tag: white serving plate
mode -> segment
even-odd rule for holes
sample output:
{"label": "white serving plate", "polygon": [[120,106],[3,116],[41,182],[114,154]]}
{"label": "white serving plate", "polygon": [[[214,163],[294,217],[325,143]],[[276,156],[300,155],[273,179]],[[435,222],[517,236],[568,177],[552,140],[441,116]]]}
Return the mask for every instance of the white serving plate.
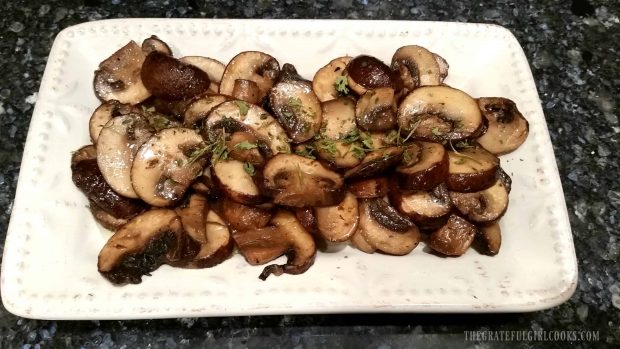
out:
{"label": "white serving plate", "polygon": [[[28,136],[2,262],[1,289],[3,303],[10,312],[24,317],[47,319],[111,319],[313,313],[377,312],[523,312],[548,308],[566,301],[575,290],[577,279],[576,259],[566,207],[551,142],[531,71],[519,42],[507,29],[493,25],[456,23],[389,21],[261,20],[153,19],[121,19],[86,23],[64,29],[55,40],[42,81]],[[331,59],[343,55],[370,54],[388,62],[396,48],[409,44],[423,45],[447,59],[451,68],[446,82],[475,96],[503,96],[513,99],[530,123],[530,136],[519,150],[501,158],[502,165],[514,179],[508,212],[500,222],[504,237],[499,255],[491,258],[470,250],[461,258],[441,258],[429,253],[423,244],[404,257],[362,253],[349,247],[335,253],[319,253],[314,266],[302,275],[270,276],[266,282],[257,279],[262,267],[252,267],[239,254],[212,269],[186,270],[163,266],[140,284],[116,288],[97,273],[97,255],[110,233],[99,227],[88,212],[86,199],[72,184],[69,165],[71,152],[89,142],[87,128],[89,116],[98,103],[92,89],[92,75],[99,62],[130,40],[139,41],[154,33],[170,44],[176,55],[206,55],[226,62],[241,50],[260,50],[272,54],[282,63],[291,61],[306,78]]]}

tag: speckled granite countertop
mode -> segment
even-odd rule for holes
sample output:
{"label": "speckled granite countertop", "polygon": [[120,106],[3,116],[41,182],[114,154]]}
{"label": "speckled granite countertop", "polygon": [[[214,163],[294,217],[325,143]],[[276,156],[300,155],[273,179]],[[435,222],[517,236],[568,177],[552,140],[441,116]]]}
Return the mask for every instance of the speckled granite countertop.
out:
{"label": "speckled granite countertop", "polygon": [[[4,241],[27,131],[40,80],[53,39],[61,29],[80,22],[117,17],[318,18],[381,19],[461,21],[497,23],[510,29],[519,39],[532,66],[556,153],[569,211],[579,263],[579,285],[573,297],[563,305],[546,311],[526,314],[491,315],[338,315],[288,316],[85,322],[38,321],[16,318],[0,306],[0,348],[76,347],[143,347],[164,348],[193,347],[201,345],[255,347],[355,347],[366,346],[386,348],[410,346],[432,347],[463,344],[465,330],[600,330],[599,345],[620,344],[620,234],[617,226],[620,222],[619,140],[620,46],[620,3],[614,0],[538,0],[461,2],[457,1],[425,1],[317,0],[308,5],[292,1],[173,1],[149,0],[141,3],[125,0],[44,1],[29,0],[21,2],[4,1],[0,7],[0,71],[4,77],[0,88],[0,242]],[[528,343],[495,343],[488,344],[528,346]]]}

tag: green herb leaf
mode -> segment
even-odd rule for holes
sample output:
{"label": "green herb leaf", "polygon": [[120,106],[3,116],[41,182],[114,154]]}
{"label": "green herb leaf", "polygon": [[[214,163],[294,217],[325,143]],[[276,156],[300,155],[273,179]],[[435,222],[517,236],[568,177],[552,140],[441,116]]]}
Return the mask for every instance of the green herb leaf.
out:
{"label": "green herb leaf", "polygon": [[316,159],[316,158],[313,153],[314,153],[315,149],[311,146],[309,145],[305,145],[301,148],[296,150],[295,153],[295,154],[311,159]]}
{"label": "green herb leaf", "polygon": [[359,144],[356,143],[352,144],[350,150],[353,156],[360,160],[364,158],[366,155],[366,150],[358,145]]}
{"label": "green herb leaf", "polygon": [[357,141],[360,137],[359,131],[356,129],[354,129],[350,131],[343,137],[344,144],[351,144]]}
{"label": "green herb leaf", "polygon": [[254,176],[256,171],[255,170],[254,166],[251,163],[245,162],[243,166],[244,169],[246,173],[248,173],[250,176]]}
{"label": "green herb leaf", "polygon": [[208,153],[211,149],[211,145],[207,144],[204,144],[204,145],[193,150],[189,156],[187,164],[189,165],[193,163]]}
{"label": "green herb leaf", "polygon": [[258,147],[255,143],[251,143],[247,141],[242,141],[242,142],[235,144],[234,147],[235,149],[246,150],[254,149]]}
{"label": "green herb leaf", "polygon": [[374,144],[372,139],[370,133],[364,132],[360,132],[360,138],[363,145],[366,149],[373,150],[374,148]]}
{"label": "green herb leaf", "polygon": [[246,116],[248,113],[249,109],[249,105],[245,101],[237,100],[233,103],[235,103],[239,109],[239,112],[241,116]]}
{"label": "green herb leaf", "polygon": [[298,111],[302,109],[303,105],[301,99],[297,97],[289,97],[288,99],[288,103],[289,107],[295,111]]}
{"label": "green herb leaf", "polygon": [[339,75],[336,79],[334,85],[336,91],[343,95],[349,94],[348,81],[347,77],[343,75]]}
{"label": "green herb leaf", "polygon": [[170,123],[169,119],[162,115],[156,114],[153,114],[149,115],[148,120],[149,124],[158,131],[169,127]]}
{"label": "green herb leaf", "polygon": [[335,142],[330,140],[325,139],[319,142],[319,148],[324,151],[328,153],[331,157],[335,157],[337,153],[337,150]]}
{"label": "green herb leaf", "polygon": [[434,127],[433,129],[432,127],[431,133],[434,135],[438,137],[443,135],[443,133],[437,128],[439,127]]}

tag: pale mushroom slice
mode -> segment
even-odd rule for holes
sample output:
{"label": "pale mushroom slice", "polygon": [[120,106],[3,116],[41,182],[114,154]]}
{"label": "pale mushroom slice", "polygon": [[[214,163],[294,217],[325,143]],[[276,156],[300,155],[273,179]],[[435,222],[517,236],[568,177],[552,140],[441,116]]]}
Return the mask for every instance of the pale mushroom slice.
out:
{"label": "pale mushroom slice", "polygon": [[184,233],[180,219],[174,210],[164,209],[155,209],[143,213],[131,220],[117,231],[107,242],[99,253],[97,266],[100,273],[113,284],[140,283],[143,275],[148,275],[163,264],[176,264],[192,258],[196,254],[198,246]]}
{"label": "pale mushroom slice", "polygon": [[222,95],[206,95],[194,99],[188,104],[183,113],[183,126],[191,128],[197,128],[202,126],[203,120],[207,118],[212,109],[222,103],[230,100],[230,97]]}
{"label": "pale mushroom slice", "polygon": [[247,102],[251,104],[260,104],[260,97],[261,93],[260,88],[254,81],[242,79],[235,80],[232,96],[235,99],[241,100]]}
{"label": "pale mushroom slice", "polygon": [[317,161],[293,154],[279,154],[267,161],[262,173],[263,181],[261,187],[266,194],[272,197],[274,203],[286,206],[297,207],[307,207],[328,206],[335,205],[341,202],[345,194],[344,179],[340,174],[327,168]]}
{"label": "pale mushroom slice", "polygon": [[141,146],[133,162],[131,169],[131,180],[136,194],[148,204],[159,207],[172,205],[180,200],[194,180],[202,173],[206,160],[201,157],[191,157],[197,150],[203,146],[203,139],[195,130],[184,128],[168,128],[157,133]]}
{"label": "pale mushroom slice", "polygon": [[359,95],[363,95],[368,90],[383,87],[390,87],[396,90],[400,90],[400,82],[398,77],[393,70],[384,63],[375,57],[365,55],[361,55],[354,58],[348,63],[346,68],[347,80],[349,86],[353,91]]}
{"label": "pale mushroom slice", "polygon": [[265,199],[253,179],[252,174],[247,171],[245,163],[234,159],[224,159],[212,164],[211,171],[212,178],[215,185],[222,193],[231,199],[242,204],[253,205],[262,203]]}
{"label": "pale mushroom slice", "polygon": [[380,87],[382,88],[369,89],[361,96],[357,102],[355,111],[357,124],[360,128],[370,131],[384,131],[392,129],[397,125],[397,108],[395,92],[393,88],[389,87]]}
{"label": "pale mushroom slice", "polygon": [[497,221],[487,225],[480,225],[478,237],[484,242],[484,246],[486,249],[483,253],[493,256],[498,254],[501,246],[501,241],[502,239],[501,234],[501,230],[498,222]]}
{"label": "pale mushroom slice", "polygon": [[374,253],[377,249],[368,243],[365,239],[359,228],[358,228],[356,232],[351,236],[350,241],[351,245],[357,249],[363,252],[370,254]]}
{"label": "pale mushroom slice", "polygon": [[341,97],[321,103],[322,113],[322,118],[320,139],[315,142],[315,146],[319,157],[330,162],[339,168],[349,168],[357,166],[365,155],[358,139],[358,133],[355,115],[355,102],[349,98]]}
{"label": "pale mushroom slice", "polygon": [[222,79],[223,74],[225,69],[225,65],[221,62],[215,59],[209,57],[197,56],[186,56],[179,59],[181,62],[185,63],[190,64],[200,69],[205,72],[208,76],[210,81],[209,91],[216,94],[219,90],[219,85]]}
{"label": "pale mushroom slice", "polygon": [[146,39],[142,43],[141,48],[145,55],[147,55],[152,52],[156,51],[172,56],[172,51],[168,45],[158,37],[155,34]]}
{"label": "pale mushroom slice", "polygon": [[448,151],[448,158],[449,166],[448,175],[446,183],[449,190],[459,192],[476,192],[490,187],[496,180],[500,162],[499,158],[482,148],[473,146],[455,151]]}
{"label": "pale mushroom slice", "polygon": [[446,61],[442,58],[423,47],[416,45],[409,45],[398,48],[392,57],[391,68],[398,72],[403,83],[403,87],[406,93],[407,93],[421,86],[438,85],[442,83],[447,74],[448,66]]}
{"label": "pale mushroom slice", "polygon": [[510,178],[506,175],[501,175],[491,187],[478,192],[468,193],[450,192],[450,197],[452,202],[459,212],[471,222],[480,223],[484,223],[497,220],[502,217],[508,208],[509,198]]}
{"label": "pale mushroom slice", "polygon": [[390,206],[381,198],[361,200],[359,207],[359,213],[360,215],[358,232],[365,240],[369,245],[385,253],[395,255],[405,255],[409,253],[419,244],[421,237],[419,230],[413,223],[403,216],[398,213],[394,208]]}
{"label": "pale mushroom slice", "polygon": [[95,72],[94,80],[93,84],[95,93],[99,99],[103,101],[116,100],[121,103],[136,104],[145,100],[151,96],[151,94],[144,85],[141,78],[141,68],[146,57],[142,50],[135,41],[131,41],[105,60],[100,63],[98,68]]}
{"label": "pale mushroom slice", "polygon": [[231,256],[234,246],[234,241],[226,222],[213,210],[208,210],[208,213],[203,213],[204,223],[204,227],[202,231],[188,232],[189,236],[200,244],[198,252],[192,260],[181,266],[185,268],[208,268],[213,267],[223,262]]}
{"label": "pale mushroom slice", "polygon": [[312,89],[311,83],[304,80],[300,80],[286,79],[275,84],[269,93],[269,99],[272,110],[287,133],[294,143],[301,143],[311,139],[318,133],[321,127],[322,115],[322,111],[320,102]]}
{"label": "pale mushroom slice", "polygon": [[335,58],[326,65],[318,70],[315,74],[312,83],[312,88],[320,102],[326,102],[338,98],[348,93],[347,79],[345,73],[345,68],[352,58],[352,57],[347,56]]}
{"label": "pale mushroom slice", "polygon": [[191,98],[207,92],[210,85],[209,75],[194,65],[185,63],[173,57],[158,51],[152,51],[145,59],[140,72],[141,79],[145,86],[154,96],[168,100],[182,100]]}
{"label": "pale mushroom slice", "polygon": [[485,125],[479,107],[475,100],[463,91],[447,86],[425,86],[416,89],[405,97],[398,108],[398,125],[404,131],[409,133],[412,129],[415,137],[433,141],[458,141],[475,136]]}
{"label": "pale mushroom slice", "polygon": [[478,99],[478,104],[483,115],[488,121],[488,126],[486,132],[476,140],[480,145],[490,152],[496,155],[501,155],[509,153],[517,149],[520,145],[524,143],[529,133],[529,123],[518,110],[516,104],[512,101],[508,99],[499,97],[484,97]]}
{"label": "pale mushroom slice", "polygon": [[404,192],[400,190],[392,190],[389,195],[390,201],[400,212],[410,218],[420,229],[436,229],[445,224],[452,209],[452,204],[448,190],[444,184],[441,184],[430,191],[422,191]]}
{"label": "pale mushroom slice", "polygon": [[240,124],[251,130],[256,137],[267,144],[270,150],[273,155],[280,153],[290,153],[291,150],[288,137],[285,131],[275,118],[258,106],[242,101],[235,100],[222,103],[213,108],[209,114],[205,122],[205,128],[209,130],[225,128],[227,124],[234,123]]}
{"label": "pale mushroom slice", "polygon": [[136,154],[141,146],[152,136],[153,130],[146,119],[138,114],[132,113],[111,119],[100,132],[97,142],[97,162],[102,174],[106,181],[114,191],[123,196],[131,198],[139,198],[133,187],[131,177],[131,168]]}
{"label": "pale mushroom slice", "polygon": [[465,253],[471,245],[477,233],[477,228],[466,220],[456,215],[452,214],[449,218],[446,224],[431,234],[429,240],[429,247],[435,251],[447,256],[459,256]]}
{"label": "pale mushroom slice", "polygon": [[95,109],[89,120],[89,130],[90,138],[95,145],[101,131],[108,122],[114,117],[131,113],[140,113],[139,108],[128,104],[123,104],[115,100],[111,100],[102,103],[100,106]]}
{"label": "pale mushroom slice", "polygon": [[430,190],[447,180],[449,169],[448,154],[443,145],[439,143],[419,141],[415,142],[418,150],[408,163],[403,163],[395,169],[394,174],[400,188],[408,190]]}
{"label": "pale mushroom slice", "polygon": [[232,96],[235,82],[238,79],[250,80],[254,82],[259,86],[260,92],[259,100],[262,100],[268,93],[278,76],[280,71],[280,67],[278,61],[273,57],[265,53],[256,51],[246,51],[238,54],[229,62],[225,69],[220,82],[219,93]]}
{"label": "pale mushroom slice", "polygon": [[347,192],[343,201],[334,206],[320,207],[315,208],[314,211],[316,217],[317,229],[320,234],[327,240],[331,242],[342,242],[347,240],[354,234],[357,229],[359,217],[358,204],[357,198],[352,194]]}

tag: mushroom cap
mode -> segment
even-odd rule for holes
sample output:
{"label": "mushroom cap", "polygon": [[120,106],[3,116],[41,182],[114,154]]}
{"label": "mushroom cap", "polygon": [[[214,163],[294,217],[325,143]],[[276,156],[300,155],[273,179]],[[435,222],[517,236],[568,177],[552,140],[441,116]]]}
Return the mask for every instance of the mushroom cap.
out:
{"label": "mushroom cap", "polygon": [[207,74],[209,78],[210,83],[209,88],[209,92],[213,93],[217,93],[219,90],[219,86],[225,69],[225,65],[219,61],[209,57],[197,56],[186,56],[179,59],[181,62],[192,65],[198,68]]}
{"label": "mushroom cap", "polygon": [[220,85],[219,93],[222,94],[232,96],[235,82],[238,79],[250,80],[255,82],[260,88],[260,101],[265,97],[279,75],[280,69],[278,61],[272,56],[262,52],[254,51],[246,51],[240,53],[231,59],[224,71]]}
{"label": "mushroom cap", "polygon": [[145,58],[141,71],[141,78],[145,86],[154,96],[170,100],[181,100],[191,98],[206,92],[210,85],[209,76],[205,72],[193,65],[184,63],[177,59],[158,51],[153,51]]}
{"label": "mushroom cap", "polygon": [[429,240],[429,246],[435,251],[447,256],[459,256],[465,253],[471,245],[477,233],[477,228],[466,220],[456,215],[451,214],[446,224],[431,234]]}
{"label": "mushroom cap", "polygon": [[297,143],[301,143],[311,139],[318,133],[321,127],[322,117],[322,111],[320,102],[313,91],[310,83],[302,80],[286,80],[277,83],[270,91],[269,96],[270,105],[273,111],[293,142]]}
{"label": "mushroom cap", "polygon": [[512,101],[508,99],[499,97],[486,97],[478,99],[478,104],[483,115],[488,122],[487,131],[477,139],[477,142],[488,151],[496,155],[501,155],[509,153],[517,149],[520,145],[524,143],[529,133],[529,123],[518,110],[516,104]]}

